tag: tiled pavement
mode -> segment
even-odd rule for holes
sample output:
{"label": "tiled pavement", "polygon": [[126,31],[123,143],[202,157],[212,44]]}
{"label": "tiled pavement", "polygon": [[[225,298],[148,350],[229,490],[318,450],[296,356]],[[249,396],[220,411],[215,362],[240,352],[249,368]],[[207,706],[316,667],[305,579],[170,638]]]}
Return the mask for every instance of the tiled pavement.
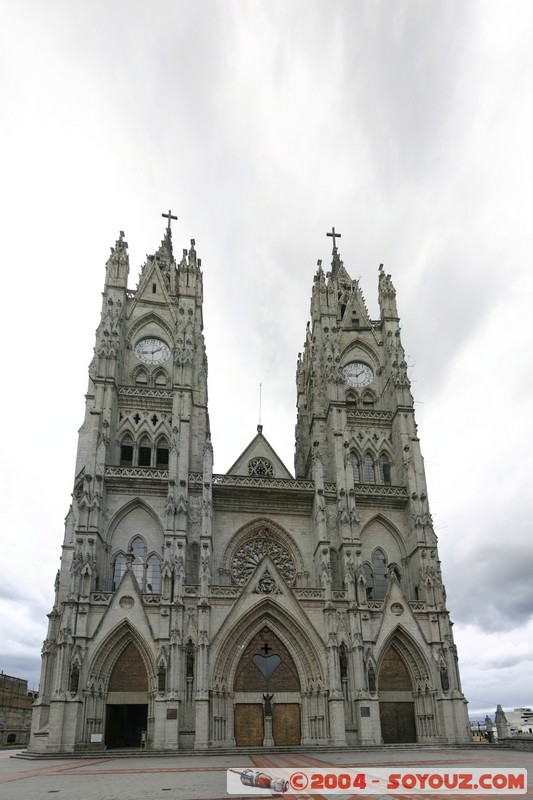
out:
{"label": "tiled pavement", "polygon": [[[416,748],[401,750],[388,748],[360,751],[346,749],[337,751],[284,754],[263,751],[253,755],[239,755],[239,751],[229,755],[134,756],[130,758],[93,757],[88,759],[22,760],[10,758],[11,752],[0,752],[0,800],[84,800],[220,800],[226,797],[226,770],[230,768],[333,767],[416,767],[455,768],[480,767],[489,769],[500,768],[526,768],[528,772],[528,793],[519,797],[533,800],[533,754],[482,745],[469,748]],[[316,795],[286,795],[291,798],[302,798],[352,800],[358,795]],[[453,800],[449,794],[445,800]],[[410,796],[404,800],[416,800]],[[460,800],[470,800],[464,796]]]}

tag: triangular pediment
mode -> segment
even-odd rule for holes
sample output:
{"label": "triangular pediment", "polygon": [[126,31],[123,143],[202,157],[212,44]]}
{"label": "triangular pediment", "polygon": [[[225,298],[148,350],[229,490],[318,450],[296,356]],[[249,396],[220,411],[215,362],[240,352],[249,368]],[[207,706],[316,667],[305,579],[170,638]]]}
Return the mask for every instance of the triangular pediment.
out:
{"label": "triangular pediment", "polygon": [[99,638],[104,638],[121,623],[126,619],[132,623],[146,641],[151,641],[156,634],[152,629],[147,615],[144,609],[143,598],[136,579],[130,567],[128,567],[123,574],[120,584],[114,594],[95,632],[95,638],[97,633]]}
{"label": "triangular pediment", "polygon": [[383,602],[383,612],[382,619],[376,642],[376,651],[380,651],[384,644],[394,633],[396,629],[401,628],[407,631],[415,642],[419,645],[421,652],[424,652],[425,644],[425,638],[419,623],[412,610],[409,602],[404,595],[397,580],[392,575],[388,583],[388,589]]}
{"label": "triangular pediment", "polygon": [[347,300],[345,313],[343,318],[344,324],[352,328],[355,323],[354,320],[357,320],[357,328],[371,328],[372,324],[366,306],[365,301],[357,281],[353,281],[351,291]]}
{"label": "triangular pediment", "polygon": [[213,662],[215,662],[219,651],[224,648],[225,643],[233,641],[247,621],[255,620],[260,627],[267,618],[274,624],[274,620],[279,619],[280,623],[306,632],[309,644],[316,653],[320,652],[322,643],[317,632],[297,600],[292,589],[288,585],[270,557],[265,555],[253,573],[213,640],[212,645]]}
{"label": "triangular pediment", "polygon": [[[169,292],[169,281],[168,277],[163,275],[161,262],[154,257],[149,257],[143,268],[130,311],[130,317],[136,307],[140,305],[144,306],[148,303],[153,306],[154,303],[160,303],[170,310],[175,322],[175,314],[171,302]],[[173,262],[168,269],[175,269],[175,263]]]}
{"label": "triangular pediment", "polygon": [[226,474],[231,475],[253,476],[266,478],[270,477],[286,479],[293,479],[293,477],[282,461],[260,430],[230,468]]}

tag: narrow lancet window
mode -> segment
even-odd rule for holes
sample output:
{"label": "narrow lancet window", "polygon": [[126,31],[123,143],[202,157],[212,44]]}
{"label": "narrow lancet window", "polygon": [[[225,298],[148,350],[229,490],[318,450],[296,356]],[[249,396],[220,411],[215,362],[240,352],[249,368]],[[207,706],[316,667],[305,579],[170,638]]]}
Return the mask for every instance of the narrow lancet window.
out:
{"label": "narrow lancet window", "polygon": [[368,484],[369,483],[375,483],[375,479],[374,462],[372,455],[368,452],[364,457],[363,468],[364,466],[364,482]]}
{"label": "narrow lancet window", "polygon": [[169,445],[167,439],[163,437],[158,440],[156,448],[156,467],[164,469],[168,468],[169,460]]}
{"label": "narrow lancet window", "polygon": [[151,464],[151,442],[147,436],[143,436],[139,444],[138,455],[138,466],[145,466],[149,467]]}
{"label": "narrow lancet window", "polygon": [[123,438],[121,442],[120,457],[120,466],[131,466],[133,463],[133,453],[134,443],[132,437],[127,433]]}

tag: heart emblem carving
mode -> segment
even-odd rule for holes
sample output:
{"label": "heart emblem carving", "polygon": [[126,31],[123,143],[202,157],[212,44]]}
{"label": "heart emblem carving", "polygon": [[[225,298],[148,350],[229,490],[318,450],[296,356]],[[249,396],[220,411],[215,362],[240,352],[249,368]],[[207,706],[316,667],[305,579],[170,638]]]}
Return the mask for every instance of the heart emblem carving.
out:
{"label": "heart emblem carving", "polygon": [[259,654],[253,655],[252,661],[254,664],[260,671],[265,679],[268,680],[280,664],[281,663],[281,659],[279,655],[264,656]]}

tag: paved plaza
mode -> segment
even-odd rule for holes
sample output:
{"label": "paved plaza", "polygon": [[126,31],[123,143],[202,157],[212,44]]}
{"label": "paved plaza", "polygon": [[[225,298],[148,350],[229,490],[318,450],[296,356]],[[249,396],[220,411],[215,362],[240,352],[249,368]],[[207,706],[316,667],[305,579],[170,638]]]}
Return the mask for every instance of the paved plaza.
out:
{"label": "paved plaza", "polygon": [[[13,752],[0,752],[0,800],[51,800],[55,796],[59,800],[218,800],[226,797],[226,770],[231,767],[252,769],[334,767],[388,767],[455,768],[526,768],[528,772],[528,793],[520,796],[533,800],[533,754],[484,745],[469,748],[417,748],[407,749],[383,748],[356,751],[349,749],[326,752],[269,753],[265,751],[252,755],[239,755],[238,751],[229,755],[149,755],[126,757],[95,756],[90,758],[27,760],[12,758]],[[286,797],[353,800],[357,795],[327,795],[303,793]],[[264,798],[274,796],[266,791]]]}

